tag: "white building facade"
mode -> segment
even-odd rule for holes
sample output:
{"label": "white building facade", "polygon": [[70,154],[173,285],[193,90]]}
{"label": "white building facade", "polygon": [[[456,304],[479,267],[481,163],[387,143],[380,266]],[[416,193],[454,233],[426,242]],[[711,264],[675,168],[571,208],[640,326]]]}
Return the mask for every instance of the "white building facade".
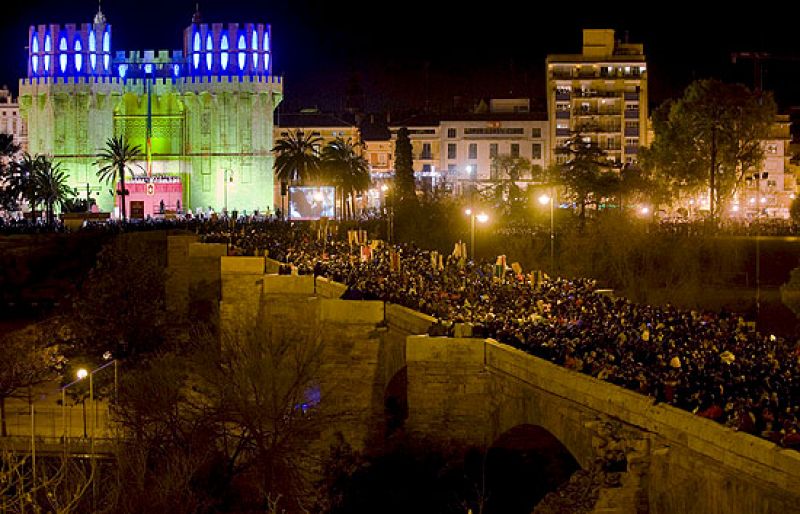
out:
{"label": "white building facade", "polygon": [[20,151],[25,152],[28,148],[28,134],[24,119],[21,114],[18,101],[14,99],[9,89],[5,87],[0,90],[0,133],[13,135],[15,144],[20,145]]}
{"label": "white building facade", "polygon": [[413,118],[404,123],[391,127],[392,139],[396,139],[397,130],[402,126],[408,127],[413,149],[414,170],[418,180],[425,187],[435,187],[443,184],[457,193],[461,193],[471,186],[481,187],[492,183],[500,177],[492,162],[496,156],[522,157],[530,161],[534,173],[525,175],[520,182],[532,182],[538,170],[546,168],[549,164],[548,154],[549,142],[547,119],[543,114],[530,113],[528,99],[491,100],[488,112],[450,115],[444,115],[438,118],[422,117]]}

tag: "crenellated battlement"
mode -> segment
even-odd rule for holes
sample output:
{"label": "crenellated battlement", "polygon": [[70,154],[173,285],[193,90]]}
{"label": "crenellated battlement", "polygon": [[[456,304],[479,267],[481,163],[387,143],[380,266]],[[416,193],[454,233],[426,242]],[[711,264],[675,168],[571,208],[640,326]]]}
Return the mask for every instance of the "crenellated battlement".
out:
{"label": "crenellated battlement", "polygon": [[193,23],[184,30],[182,50],[111,51],[111,26],[100,12],[92,23],[30,26],[28,37],[28,78],[106,77],[114,76],[120,79],[170,77],[176,79],[187,77],[219,77],[270,76],[272,71],[271,28],[266,24],[243,23],[211,24]]}
{"label": "crenellated battlement", "polygon": [[175,86],[197,84],[249,84],[282,85],[282,77],[278,76],[197,76],[174,78],[155,77],[151,78],[122,78],[110,76],[79,76],[75,77],[37,77],[20,79],[19,86],[50,85],[71,85],[94,84],[103,84],[125,86],[141,86],[147,83],[156,86]]}

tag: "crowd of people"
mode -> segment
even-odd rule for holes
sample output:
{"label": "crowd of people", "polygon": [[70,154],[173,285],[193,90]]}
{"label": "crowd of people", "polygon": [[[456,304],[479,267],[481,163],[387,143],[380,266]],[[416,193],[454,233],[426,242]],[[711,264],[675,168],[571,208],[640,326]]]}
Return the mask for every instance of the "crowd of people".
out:
{"label": "crowd of people", "polygon": [[636,391],[663,402],[786,446],[800,449],[800,347],[785,340],[756,333],[740,316],[729,312],[704,312],[637,304],[599,292],[595,280],[552,278],[541,280],[493,263],[468,261],[459,248],[446,257],[408,244],[393,245],[345,241],[317,229],[276,222],[234,227],[203,225],[197,230],[207,242],[229,243],[232,254],[265,255],[284,263],[284,272],[324,276],[349,286],[344,298],[381,300],[402,305],[437,317],[436,335],[452,333],[454,327],[469,327],[475,337],[490,337],[563,366]]}

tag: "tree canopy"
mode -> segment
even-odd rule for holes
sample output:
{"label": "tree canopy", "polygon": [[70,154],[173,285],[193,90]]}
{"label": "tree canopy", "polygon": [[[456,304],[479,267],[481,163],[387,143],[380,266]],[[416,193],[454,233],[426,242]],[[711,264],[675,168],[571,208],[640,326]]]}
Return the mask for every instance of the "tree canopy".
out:
{"label": "tree canopy", "polygon": [[[371,181],[369,164],[359,151],[363,143],[352,143],[341,138],[337,138],[325,147],[322,152],[322,168],[327,178],[338,187],[341,193],[342,203],[344,207],[346,197],[350,197],[352,204],[352,196],[356,193],[361,193],[369,188]],[[344,208],[342,214],[346,216],[346,212]]]}
{"label": "tree canopy", "polygon": [[416,198],[416,189],[413,166],[413,152],[408,130],[405,126],[398,130],[395,145],[395,179],[396,197],[400,201],[412,200]]}
{"label": "tree canopy", "polygon": [[118,193],[122,196],[122,215],[123,221],[127,219],[126,200],[125,198],[128,193],[125,187],[125,175],[129,172],[135,176],[133,163],[142,157],[141,147],[137,145],[132,147],[123,136],[113,136],[107,140],[105,148],[96,155],[97,159],[95,165],[99,166],[97,173],[98,178],[116,187],[117,180],[120,182],[120,189]]}
{"label": "tree canopy", "polygon": [[566,160],[560,167],[560,180],[580,208],[580,219],[585,220],[585,210],[587,203],[597,202],[600,197],[614,195],[620,179],[616,173],[609,172],[610,166],[605,153],[597,144],[593,143],[578,132],[567,140],[561,147],[556,149],[557,154],[565,156]]}
{"label": "tree canopy", "polygon": [[759,95],[738,84],[728,84],[715,80],[699,80],[689,85],[680,99],[665,103],[653,113],[654,141],[649,149],[641,149],[641,165],[658,178],[675,195],[680,187],[687,193],[711,190],[711,213],[715,218],[720,210],[719,206],[732,196],[746,175],[758,170],[763,160],[763,141],[768,138],[776,110],[775,102],[770,94]]}
{"label": "tree canopy", "polygon": [[272,151],[276,153],[275,162],[275,170],[276,176],[280,181],[285,183],[302,184],[317,177],[319,173],[321,160],[319,154],[319,148],[322,142],[322,138],[314,133],[307,133],[298,130],[287,132],[285,136],[278,140]]}

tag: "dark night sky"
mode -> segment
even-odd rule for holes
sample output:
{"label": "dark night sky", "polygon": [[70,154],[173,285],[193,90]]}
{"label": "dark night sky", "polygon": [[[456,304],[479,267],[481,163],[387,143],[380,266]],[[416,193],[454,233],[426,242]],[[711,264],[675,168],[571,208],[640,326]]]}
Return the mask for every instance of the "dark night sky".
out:
{"label": "dark night sky", "polygon": [[[752,84],[752,63],[730,64],[730,51],[761,51],[800,56],[800,47],[795,35],[800,7],[778,9],[776,3],[754,4],[745,10],[728,3],[725,12],[711,12],[697,7],[701,2],[675,4],[619,1],[486,2],[480,9],[471,3],[410,0],[389,2],[354,0],[342,2],[307,0],[246,1],[242,0],[206,0],[200,3],[204,22],[253,21],[273,24],[274,72],[285,75],[286,108],[316,105],[329,111],[341,107],[346,86],[353,76],[357,76],[370,110],[401,109],[424,103],[426,96],[433,105],[451,104],[453,96],[475,97],[511,94],[543,98],[544,57],[549,53],[579,53],[582,28],[616,28],[620,38],[627,29],[631,42],[644,42],[649,65],[652,103],[677,95],[693,78],[715,77]],[[127,1],[105,0],[103,9],[114,28],[112,46],[114,50],[180,49],[182,31],[190,22],[194,1],[150,0]],[[33,23],[88,23],[96,11],[95,0],[23,0],[3,5],[0,21],[0,41],[6,49],[0,71],[0,82],[14,85],[24,71],[27,27]],[[769,62],[765,67],[765,88],[775,90],[782,107],[800,104],[800,62]]]}

